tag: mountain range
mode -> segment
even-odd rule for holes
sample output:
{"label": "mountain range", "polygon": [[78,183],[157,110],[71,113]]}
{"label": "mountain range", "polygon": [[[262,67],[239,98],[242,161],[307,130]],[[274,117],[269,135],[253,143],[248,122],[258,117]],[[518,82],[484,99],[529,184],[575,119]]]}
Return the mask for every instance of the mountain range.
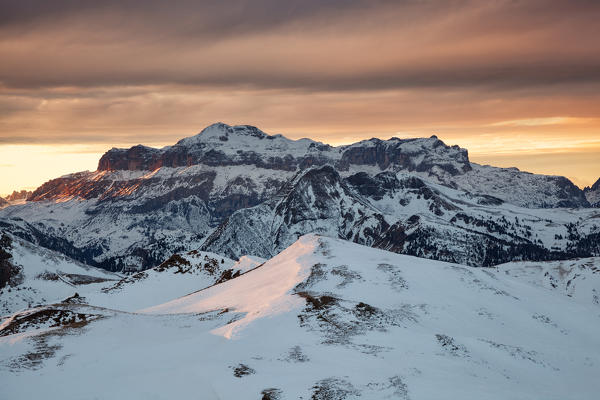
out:
{"label": "mountain range", "polygon": [[437,138],[371,140],[335,147],[307,139],[292,140],[248,126],[217,124],[161,150],[140,145],[127,149],[111,149],[100,158],[97,171],[80,172],[53,179],[30,193],[18,193],[0,202],[0,398],[25,399],[48,397],[67,399],[105,398],[314,400],[479,398],[494,399],[592,399],[600,390],[600,312],[600,182],[582,190],[564,178],[470,163],[467,150],[445,144]]}
{"label": "mountain range", "polygon": [[73,173],[47,182],[27,196],[27,201],[0,209],[0,228],[39,245],[62,253],[83,263],[115,272],[139,271],[157,266],[175,253],[200,249],[237,259],[246,254],[266,258],[272,257],[304,234],[314,232],[400,253],[475,266],[489,266],[516,260],[555,260],[600,255],[599,182],[582,191],[565,177],[532,174],[513,168],[499,168],[470,162],[466,149],[446,145],[436,137],[413,139],[366,140],[349,145],[335,147],[308,139],[290,140],[281,135],[269,135],[252,126],[234,126],[218,123],[209,126],[196,135],[160,149],[140,145],[127,149],[111,149],[100,158],[97,171]]}

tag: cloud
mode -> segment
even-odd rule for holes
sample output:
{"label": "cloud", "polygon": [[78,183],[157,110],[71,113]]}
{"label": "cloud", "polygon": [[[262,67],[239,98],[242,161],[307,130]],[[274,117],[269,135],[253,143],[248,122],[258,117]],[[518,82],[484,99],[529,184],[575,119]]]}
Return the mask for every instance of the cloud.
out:
{"label": "cloud", "polygon": [[285,1],[257,1],[211,2],[113,1],[3,2],[0,22],[0,54],[4,61],[0,66],[0,81],[9,88],[31,88],[68,86],[85,87],[133,85],[191,85],[217,88],[300,89],[315,91],[346,90],[376,90],[395,88],[489,86],[512,89],[561,84],[585,85],[600,83],[600,46],[596,40],[600,33],[597,22],[600,15],[600,3],[591,1],[438,1]]}
{"label": "cloud", "polygon": [[515,120],[497,122],[489,125],[492,126],[540,126],[562,124],[569,122],[572,122],[578,120],[574,118],[562,117],[547,117],[545,118],[535,118]]}
{"label": "cloud", "polygon": [[384,1],[323,0],[141,1],[123,0],[21,1],[0,0],[0,145],[35,145],[84,144],[93,150],[142,143],[161,147],[196,132],[214,121],[253,124],[271,133],[283,133],[292,138],[310,137],[333,144],[347,143],[375,136],[387,138],[403,131],[403,136],[429,136],[434,133],[450,143],[470,148],[472,154],[494,154],[569,151],[594,148],[600,127],[600,2],[592,0],[492,0],[418,0]]}
{"label": "cloud", "polygon": [[[580,95],[559,94],[550,92],[504,94],[471,88],[451,89],[430,88],[390,90],[319,91],[272,89],[249,89],[223,90],[191,86],[161,86],[115,87],[84,89],[79,88],[14,91],[8,100],[12,107],[0,114],[0,143],[38,144],[43,143],[104,143],[110,146],[123,143],[163,145],[172,144],[176,139],[199,132],[205,126],[216,121],[256,125],[268,132],[284,134],[293,138],[309,136],[326,142],[338,144],[374,137],[391,137],[399,131],[408,132],[413,136],[430,136],[434,133],[451,138],[487,135],[500,136],[514,134],[538,137],[542,135],[568,135],[574,138],[597,137],[600,120],[598,113],[600,94]],[[543,124],[563,113],[580,116],[569,117],[560,124]]]}

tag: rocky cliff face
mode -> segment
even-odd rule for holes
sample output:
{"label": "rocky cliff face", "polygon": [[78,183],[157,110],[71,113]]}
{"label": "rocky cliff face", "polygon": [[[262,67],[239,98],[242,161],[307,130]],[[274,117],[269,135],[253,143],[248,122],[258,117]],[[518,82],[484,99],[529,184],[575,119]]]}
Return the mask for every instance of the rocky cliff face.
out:
{"label": "rocky cliff face", "polygon": [[237,258],[246,253],[268,258],[278,253],[303,234],[313,232],[399,253],[477,266],[490,266],[513,260],[550,260],[589,255],[600,254],[600,249],[577,247],[588,241],[596,243],[597,239],[588,233],[596,231],[588,223],[594,210],[581,210],[587,222],[568,225],[548,224],[550,212],[537,213],[515,208],[494,197],[468,194],[430,183],[410,175],[401,175],[385,172],[372,176],[362,172],[342,178],[333,167],[323,166],[301,172],[274,197],[262,204],[235,212],[205,240],[202,249]]}
{"label": "rocky cliff face", "polygon": [[585,187],[584,191],[586,198],[593,208],[594,207],[600,208],[600,179],[599,179],[590,187]]}
{"label": "rocky cliff face", "polygon": [[31,191],[23,190],[17,191],[15,190],[9,195],[5,197],[5,200],[10,201],[14,201],[25,200],[30,196],[32,192]]}
{"label": "rocky cliff face", "polygon": [[183,139],[174,145],[159,149],[150,148],[140,145],[127,149],[111,149],[99,160],[98,171],[131,170],[153,170],[163,167],[175,168],[201,164],[212,166],[224,166],[251,165],[263,168],[293,171],[299,168],[313,164],[323,164],[332,160],[326,156],[332,147],[306,139],[295,141],[290,140],[280,135],[268,135],[255,127],[249,126],[229,126],[218,122],[206,128],[196,136]]}
{"label": "rocky cliff face", "polygon": [[209,236],[203,245],[204,249],[238,258],[245,254],[249,254],[265,258],[272,257],[295,241],[300,236],[310,231],[333,237],[338,237],[369,245],[373,244],[389,226],[383,215],[354,193],[342,179],[337,171],[332,166],[323,166],[301,172],[269,200],[255,207],[239,210],[231,216]]}
{"label": "rocky cliff face", "polygon": [[[70,174],[45,183],[28,196],[28,203],[4,208],[0,213],[0,220],[7,226],[18,226],[22,235],[31,237],[78,260],[112,270],[137,270],[156,266],[176,252],[193,250],[201,246],[216,246],[229,253],[270,256],[296,239],[299,235],[313,231],[420,256],[451,260],[450,252],[463,254],[455,257],[473,265],[487,265],[498,260],[508,261],[519,257],[519,251],[528,252],[529,258],[550,259],[570,246],[585,255],[592,251],[595,241],[589,238],[582,246],[579,241],[594,231],[585,209],[570,212],[547,210],[558,207],[590,207],[584,193],[565,178],[531,174],[512,168],[498,168],[470,163],[466,149],[446,145],[436,137],[413,139],[371,139],[345,146],[334,147],[307,139],[291,140],[281,135],[269,135],[252,126],[230,126],[219,123],[208,127],[198,134],[161,149],[139,145],[128,149],[111,149],[101,158],[97,171]],[[506,226],[503,217],[512,225],[507,232],[494,233],[490,243],[482,236]],[[523,226],[535,221],[528,234],[514,222],[516,217]],[[555,234],[540,225],[557,222]],[[524,251],[510,243],[536,247]],[[570,237],[565,224],[573,224],[574,233]],[[510,254],[510,258],[485,255],[495,253]],[[262,216],[255,227],[247,221],[258,221],[254,214]],[[267,244],[264,231],[273,236]],[[476,245],[486,250],[471,251]]]}
{"label": "rocky cliff face", "polygon": [[439,170],[443,171],[452,176],[463,174],[472,170],[468,157],[467,149],[462,149],[457,146],[447,146],[434,135],[428,139],[401,139],[393,138],[387,141],[376,139],[372,139],[341,148],[341,156],[337,165],[339,169],[345,170],[354,165],[363,165],[376,166],[381,170],[391,169],[395,171],[399,170],[434,174]]}
{"label": "rocky cliff face", "polygon": [[12,241],[10,237],[3,233],[0,237],[0,290],[7,285],[15,284],[18,278],[20,272],[19,268],[12,263],[12,256],[11,252],[12,250]]}
{"label": "rocky cliff face", "polygon": [[[280,171],[286,179],[295,172],[314,166],[331,165],[342,174],[361,172],[408,172],[450,187],[474,193],[494,196],[513,204],[532,208],[585,207],[589,205],[583,192],[564,177],[538,175],[522,172],[515,168],[498,168],[470,163],[467,150],[454,146],[448,146],[436,137],[416,139],[404,139],[392,138],[388,140],[372,139],[345,146],[334,147],[307,139],[291,140],[279,135],[269,135],[252,126],[234,126],[218,123],[206,128],[197,135],[183,139],[172,146],[156,149],[140,145],[127,149],[111,149],[100,159],[97,172],[73,174],[53,180],[41,186],[28,199],[33,201],[62,199],[71,197],[92,198],[104,198],[132,194],[142,186],[140,179],[147,183],[157,170],[201,167],[193,170],[203,173],[211,168],[224,167],[247,167],[258,170]],[[172,187],[178,184],[171,179]]]}
{"label": "rocky cliff face", "polygon": [[452,176],[471,171],[467,151],[456,146],[447,146],[434,136],[428,139],[402,139],[393,138],[389,140],[372,139],[347,146],[334,147],[307,139],[292,141],[280,135],[269,135],[252,126],[230,126],[220,123],[209,126],[196,136],[184,139],[173,145],[158,150],[140,145],[127,149],[111,149],[99,160],[98,171],[131,170],[153,170],[163,167],[175,168],[201,164],[212,166],[251,165],[261,168],[290,171],[328,164],[333,165],[340,170],[345,171],[355,166],[372,166],[384,170],[388,168],[421,172],[430,172],[435,168],[447,171]]}

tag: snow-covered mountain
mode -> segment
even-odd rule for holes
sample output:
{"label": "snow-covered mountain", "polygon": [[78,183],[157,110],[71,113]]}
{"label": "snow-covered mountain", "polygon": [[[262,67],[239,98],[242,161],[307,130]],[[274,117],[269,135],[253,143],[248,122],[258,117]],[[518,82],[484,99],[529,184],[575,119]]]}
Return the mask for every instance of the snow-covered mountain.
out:
{"label": "snow-covered mountain", "polygon": [[306,399],[436,399],[440,398],[591,399],[599,392],[600,356],[600,210],[596,196],[600,182],[582,191],[565,178],[472,164],[465,149],[446,145],[437,138],[368,140],[337,148],[307,139],[292,140],[248,126],[218,124],[165,148],[110,149],[99,161],[98,171],[70,174],[46,183],[23,199],[11,201],[0,212],[0,398],[25,399],[51,396],[64,399],[99,398]]}
{"label": "snow-covered mountain", "polygon": [[78,298],[92,292],[98,292],[100,288],[108,284],[113,284],[120,280],[121,276],[77,262],[61,254],[33,244],[27,241],[3,233],[0,237],[0,315],[5,315],[40,304],[47,304],[61,301],[76,294]]}
{"label": "snow-covered mountain", "polygon": [[274,196],[266,202],[254,207],[237,211],[212,233],[203,244],[203,249],[237,258],[244,254],[252,254],[266,258],[272,257],[291,244],[301,235],[310,232],[336,237],[341,237],[371,246],[389,227],[384,216],[367,201],[351,190],[333,167],[327,165],[300,172]]}
{"label": "snow-covered mountain", "polygon": [[23,190],[19,191],[13,191],[13,193],[4,197],[0,197],[0,209],[11,205],[21,204],[25,202],[28,196],[30,196],[32,192],[30,191]]}
{"label": "snow-covered mountain", "polygon": [[600,254],[598,243],[598,225],[599,211],[594,209],[565,210],[553,209],[529,209],[512,205],[491,196],[470,194],[427,181],[408,174],[385,172],[372,176],[360,172],[343,179],[332,166],[323,166],[301,171],[271,199],[257,206],[236,211],[204,241],[202,249],[236,258],[244,254],[253,254],[263,257],[272,257],[291,244],[301,235],[312,232],[340,238],[400,253],[477,266],[489,266],[513,260],[548,260]]}
{"label": "snow-covered mountain", "polygon": [[104,286],[101,290],[87,296],[86,302],[93,305],[116,309],[123,311],[133,311],[167,301],[184,293],[193,292],[236,277],[260,265],[264,260],[259,258],[244,256],[238,262],[213,253],[195,251],[185,253],[175,254],[159,266],[127,276],[117,282]]}
{"label": "snow-covered mountain", "polygon": [[132,311],[160,303],[190,292],[232,279],[262,264],[266,260],[256,257],[245,256],[236,261],[213,253],[194,251],[173,255],[159,266],[132,274],[123,276],[83,264],[58,253],[5,233],[0,236],[0,315],[6,315],[38,305],[57,303],[67,299],[78,304],[90,304],[107,308],[116,308],[122,311]]}
{"label": "snow-covered mountain", "polygon": [[600,179],[599,179],[590,187],[586,187],[584,190],[585,195],[588,202],[594,207],[600,208]]}
{"label": "snow-covered mountain", "polygon": [[[402,171],[414,173],[461,190],[492,195],[514,204],[529,207],[580,207],[589,205],[582,191],[564,177],[531,174],[514,168],[498,168],[470,163],[466,149],[446,145],[435,136],[429,138],[380,140],[375,138],[344,146],[334,147],[308,139],[290,140],[281,135],[268,135],[252,125],[231,126],[217,122],[194,136],[180,140],[175,145],[157,149],[140,145],[127,149],[111,149],[100,159],[97,173],[83,173],[70,175],[51,181],[34,191],[29,198],[34,201],[45,199],[64,199],[74,196],[85,198],[104,198],[139,192],[141,186],[147,187],[157,183],[147,172],[160,171],[164,168],[188,168],[192,166],[219,167],[252,166],[258,169],[257,173],[247,174],[229,170],[224,176],[230,180],[255,181],[269,184],[273,176],[260,176],[267,170],[294,172],[311,166],[332,165],[339,171]],[[210,194],[214,194],[207,185],[216,185],[222,189],[218,178],[222,172],[204,168],[206,174],[187,183],[203,184]],[[182,171],[178,170],[178,174],[171,174],[166,189],[172,188]],[[184,179],[201,172],[196,169],[185,174]],[[256,187],[254,193],[260,193],[268,188]]]}
{"label": "snow-covered mountain", "polygon": [[[598,305],[578,296],[538,284],[536,276],[551,267],[524,264],[517,267],[476,268],[401,255],[336,239],[308,234],[274,257],[235,278],[135,313],[70,302],[26,310],[0,321],[0,374],[3,378],[2,393],[13,399],[37,398],[50,392],[54,397],[68,399],[88,398],[91,394],[103,398],[301,399],[389,399],[485,398],[490,399],[592,399],[599,392],[600,348]],[[572,267],[587,278],[579,278],[577,288],[597,275],[593,267]],[[584,259],[580,265],[597,262]],[[124,297],[122,308],[129,308]]]}
{"label": "snow-covered mountain", "polygon": [[18,191],[14,190],[10,195],[5,196],[5,200],[12,202],[20,201],[22,200],[26,200],[32,193],[32,191],[22,190]]}
{"label": "snow-covered mountain", "polygon": [[[204,248],[219,251],[237,234],[236,245],[244,248],[226,253],[237,258],[247,253],[268,258],[295,241],[300,235],[316,231],[404,253],[474,265],[486,265],[520,259],[539,260],[598,255],[598,227],[593,221],[596,211],[590,208],[584,193],[564,177],[537,175],[510,169],[471,164],[466,149],[446,145],[436,137],[415,139],[371,139],[344,146],[334,147],[307,139],[291,140],[281,135],[269,135],[252,126],[229,126],[218,122],[198,134],[159,150],[141,145],[126,149],[111,149],[100,159],[97,171],[71,174],[47,182],[29,195],[26,203],[0,209],[0,226],[19,236],[88,264],[114,271],[137,271],[157,266],[174,254]],[[270,238],[244,223],[263,219],[272,226],[260,226],[278,235]],[[322,182],[307,183],[311,174],[331,176]],[[295,210],[296,203],[305,207],[326,210],[323,214],[306,209]],[[302,192],[319,188],[319,193]],[[226,232],[220,239],[217,232]]]}

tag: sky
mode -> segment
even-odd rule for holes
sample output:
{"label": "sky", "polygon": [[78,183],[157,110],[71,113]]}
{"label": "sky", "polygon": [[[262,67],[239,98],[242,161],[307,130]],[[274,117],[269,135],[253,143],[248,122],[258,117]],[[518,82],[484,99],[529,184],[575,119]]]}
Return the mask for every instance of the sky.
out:
{"label": "sky", "polygon": [[434,134],[447,143],[467,148],[472,162],[566,176],[582,188],[600,178],[600,2],[595,0],[544,1],[540,0],[443,0],[349,1],[333,0],[175,1],[0,0],[0,195],[16,189],[31,189],[50,179],[71,172],[96,169],[99,157],[108,149],[139,144],[165,146],[197,133],[210,123],[247,124],[294,139],[305,137],[336,145],[373,137],[428,137]]}

